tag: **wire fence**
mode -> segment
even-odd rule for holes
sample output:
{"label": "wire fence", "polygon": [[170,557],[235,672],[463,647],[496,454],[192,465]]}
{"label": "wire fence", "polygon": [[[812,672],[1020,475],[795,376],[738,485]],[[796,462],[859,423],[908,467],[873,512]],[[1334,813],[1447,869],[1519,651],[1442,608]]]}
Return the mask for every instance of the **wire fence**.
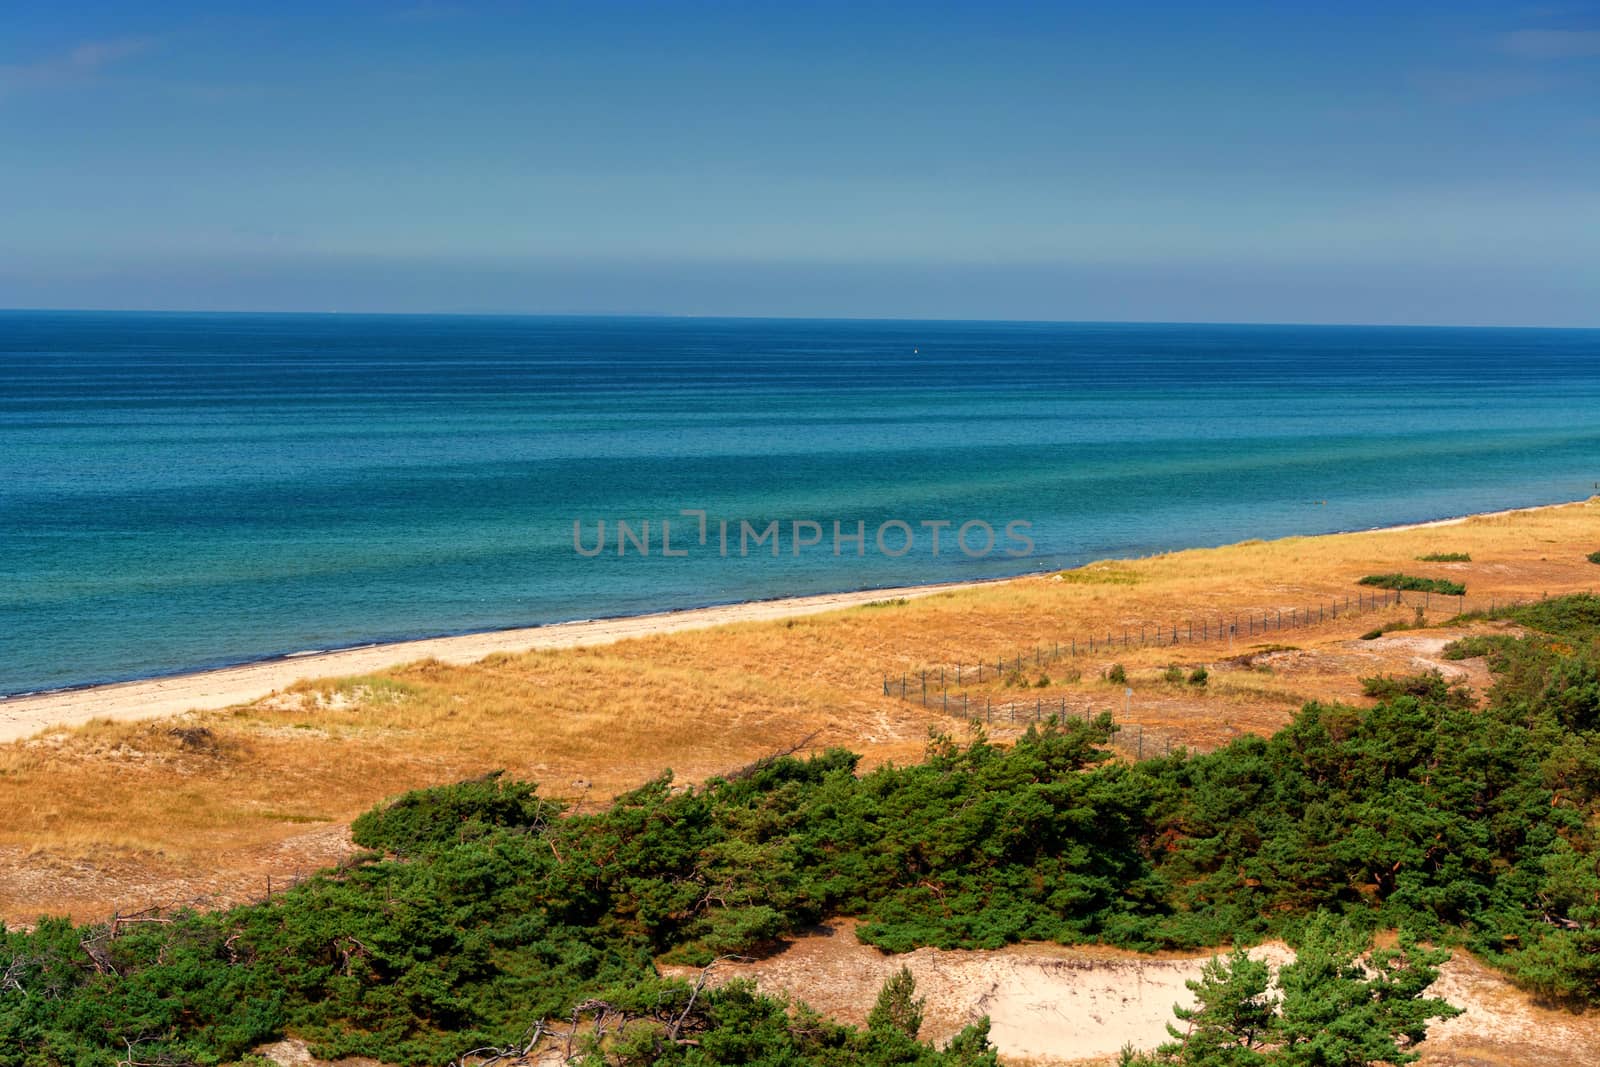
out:
{"label": "wire fence", "polygon": [[1176,732],[1166,727],[1149,727],[1131,718],[1132,687],[1124,687],[1121,703],[1078,693],[1067,695],[1011,695],[971,691],[985,684],[1029,685],[1022,671],[1092,656],[1099,658],[1124,650],[1228,643],[1304,629],[1362,613],[1382,612],[1402,605],[1417,608],[1420,617],[1436,609],[1456,616],[1482,612],[1492,614],[1533,601],[1493,597],[1481,598],[1426,592],[1383,591],[1282,608],[1254,609],[1231,613],[1200,613],[1177,624],[1144,624],[1043,644],[1005,658],[941,664],[882,677],[882,693],[970,722],[1019,726],[1049,720],[1088,719],[1109,711],[1117,728],[1110,743],[1113,748],[1137,759],[1164,755],[1182,743]]}
{"label": "wire fence", "polygon": [[974,697],[968,693],[955,694],[941,693],[939,702],[932,706],[966,722],[976,722],[984,725],[1023,726],[1042,723],[1053,719],[1063,722],[1079,718],[1087,723],[1102,713],[1110,713],[1115,728],[1108,745],[1136,759],[1166,755],[1181,742],[1176,732],[1166,727],[1152,727],[1132,720],[1125,709],[1120,715],[1113,704],[1103,701],[1097,708],[1091,700],[1080,697],[1042,696],[996,700],[992,697]]}
{"label": "wire fence", "polygon": [[[1197,613],[1176,624],[1143,623],[1072,637],[996,659],[976,658],[882,676],[882,695],[920,701],[924,706],[952,686],[959,688],[1000,682],[1029,668],[1084,656],[1100,656],[1123,650],[1230,642],[1294,631],[1357,614],[1384,610],[1407,602],[1401,592],[1384,591],[1283,608],[1254,609],[1229,613]],[[1413,601],[1426,610],[1432,600],[1451,601],[1458,612],[1465,610],[1465,597],[1442,597],[1438,594],[1412,593]]]}

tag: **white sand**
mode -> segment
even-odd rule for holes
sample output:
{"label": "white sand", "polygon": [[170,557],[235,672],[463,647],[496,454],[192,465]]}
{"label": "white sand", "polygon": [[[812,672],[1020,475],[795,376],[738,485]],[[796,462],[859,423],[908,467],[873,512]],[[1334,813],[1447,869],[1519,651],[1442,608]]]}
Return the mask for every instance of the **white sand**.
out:
{"label": "white sand", "polygon": [[212,710],[254,701],[305,679],[365,674],[428,658],[454,664],[470,664],[492,654],[609,643],[619,640],[734,623],[761,621],[824,612],[886,599],[919,597],[988,583],[973,582],[854,592],[764,601],[605,620],[596,620],[367,646],[187,674],[0,700],[0,743],[19,740],[53,727],[79,725],[95,719],[132,720],[163,717],[194,710]]}
{"label": "white sand", "polygon": [[[811,935],[795,938],[781,952],[753,962],[721,964],[712,974],[713,983],[749,977],[766,993],[788,993],[840,1022],[862,1025],[884,982],[902,966],[909,967],[926,1002],[922,1039],[943,1043],[966,1025],[987,1014],[991,1022],[991,1041],[1005,1063],[1033,1066],[1113,1064],[1124,1044],[1147,1050],[1167,1041],[1175,1003],[1191,1007],[1195,1000],[1185,982],[1199,978],[1209,954],[1165,959],[1029,942],[995,951],[921,949],[901,955],[888,955],[855,939],[855,922],[841,919]],[[1457,951],[1428,992],[1466,1010],[1462,1016],[1434,1023],[1423,1046],[1423,1067],[1463,1067],[1467,1064],[1536,1067],[1594,1062],[1592,1051],[1600,1046],[1600,1017],[1542,1007],[1472,956]],[[1294,957],[1280,941],[1251,948],[1250,954],[1277,969]],[[665,971],[687,979],[699,974],[694,968],[672,967]]]}
{"label": "white sand", "polygon": [[[713,982],[752,977],[764,992],[792,994],[828,1016],[855,1025],[862,1025],[883,983],[904,965],[916,979],[918,995],[926,999],[922,1038],[942,1045],[963,1027],[987,1015],[991,1023],[990,1040],[1006,1061],[1048,1064],[1112,1059],[1125,1044],[1149,1050],[1167,1039],[1174,1004],[1193,1006],[1194,999],[1185,982],[1198,978],[1209,955],[1186,958],[1137,957],[1105,958],[1062,946],[1027,944],[996,951],[923,949],[892,956],[856,941],[853,921],[832,923],[821,935],[797,938],[781,953],[749,964],[724,964],[712,973]],[[1284,945],[1272,942],[1249,952],[1277,968],[1293,957]],[[667,968],[668,973],[686,978],[697,973],[691,968]]]}

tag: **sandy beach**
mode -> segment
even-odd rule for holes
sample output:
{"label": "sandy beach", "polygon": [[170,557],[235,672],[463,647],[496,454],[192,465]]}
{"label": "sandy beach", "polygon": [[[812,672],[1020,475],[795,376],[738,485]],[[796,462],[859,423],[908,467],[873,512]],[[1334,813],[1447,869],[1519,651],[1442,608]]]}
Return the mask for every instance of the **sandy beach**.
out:
{"label": "sandy beach", "polygon": [[[256,700],[306,679],[359,675],[429,658],[463,666],[493,654],[576,647],[735,623],[757,622],[818,613],[889,599],[921,597],[947,591],[1023,580],[1015,578],[892,588],[757,601],[711,607],[371,645],[244,664],[233,667],[39,694],[0,699],[0,743],[20,740],[52,727],[77,725],[96,719],[129,721],[224,708]],[[1319,536],[1397,533],[1583,506],[1583,500],[1523,509],[1513,509]]]}
{"label": "sandy beach", "polygon": [[922,597],[950,590],[976,587],[993,582],[968,582],[851,592],[769,600],[610,619],[601,619],[363,646],[170,676],[0,699],[0,744],[20,740],[52,727],[77,725],[96,719],[130,721],[224,708],[253,701],[306,679],[364,674],[427,658],[462,666],[494,654],[574,647],[734,623],[757,622],[824,612],[889,599]]}

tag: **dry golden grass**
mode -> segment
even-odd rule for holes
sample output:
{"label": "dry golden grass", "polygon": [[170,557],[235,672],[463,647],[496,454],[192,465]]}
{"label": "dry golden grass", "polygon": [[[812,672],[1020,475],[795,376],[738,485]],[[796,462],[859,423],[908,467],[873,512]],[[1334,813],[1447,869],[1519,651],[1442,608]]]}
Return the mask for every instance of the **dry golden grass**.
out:
{"label": "dry golden grass", "polygon": [[[163,720],[59,730],[0,748],[0,917],[16,921],[49,909],[88,917],[126,906],[205,893],[224,901],[259,891],[264,876],[323,865],[349,847],[339,828],[371,804],[403,790],[501,769],[540,781],[546,791],[592,806],[670,767],[684,781],[724,772],[814,735],[809,747],[845,744],[874,762],[917,758],[931,726],[958,731],[957,721],[881,693],[882,675],[1012,656],[1041,644],[1212,613],[1296,607],[1357,592],[1356,578],[1393,569],[1466,581],[1472,600],[1527,598],[1600,586],[1600,568],[1584,559],[1600,542],[1600,500],[1431,528],[1258,542],[1097,565],[1064,578],[1045,576],[823,615],[659,635],[602,646],[494,656],[468,667],[426,661],[372,676],[311,682],[240,708]],[[1353,642],[1382,618],[1411,618],[1409,607],[1252,639],[1079,656],[1080,679],[1063,685],[1059,663],[1027,670],[1057,679],[1045,690],[1006,691],[987,678],[972,694],[1121,709],[1122,690],[1099,677],[1114,659],[1130,671],[1136,721],[1164,740],[1205,747],[1244,732],[1276,729],[1306,698],[1358,699],[1360,675],[1415,665],[1416,651],[1401,641]],[[1212,682],[1203,690],[1160,680],[1169,662],[1208,665]],[[1238,659],[1253,643],[1296,646],[1251,664]],[[1471,563],[1419,563],[1413,557],[1439,551],[1471,552]]]}

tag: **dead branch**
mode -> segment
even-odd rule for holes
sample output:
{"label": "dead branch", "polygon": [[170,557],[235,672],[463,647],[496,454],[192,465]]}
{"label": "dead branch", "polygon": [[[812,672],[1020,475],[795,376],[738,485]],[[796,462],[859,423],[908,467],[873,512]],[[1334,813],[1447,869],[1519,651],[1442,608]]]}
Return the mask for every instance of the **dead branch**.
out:
{"label": "dead branch", "polygon": [[364,959],[371,956],[371,950],[355,937],[346,934],[338,943],[338,950],[343,961],[341,969],[344,974],[349,974],[352,963],[357,959]]}
{"label": "dead branch", "polygon": [[666,1035],[668,1040],[678,1042],[680,1033],[685,1022],[691,1013],[699,996],[709,979],[711,972],[719,964],[732,961],[747,962],[749,958],[737,955],[724,955],[714,959],[702,969],[691,991],[690,997],[683,1010],[669,1026]]}
{"label": "dead branch", "polygon": [[101,975],[115,975],[119,974],[111,960],[109,953],[100,942],[104,934],[85,939],[80,942],[80,946],[89,957],[97,973]]}
{"label": "dead branch", "polygon": [[21,979],[27,969],[34,961],[21,956],[14,956],[2,975],[0,973],[0,992],[13,990],[21,993],[25,999],[28,995],[26,989],[22,986]]}
{"label": "dead branch", "polygon": [[770,753],[724,776],[724,781],[735,782],[752,777],[783,759],[809,747],[821,731],[816,730],[788,747]]}
{"label": "dead branch", "polygon": [[545,1036],[563,1036],[547,1029],[544,1020],[540,1019],[533,1024],[516,1044],[504,1047],[486,1046],[474,1049],[462,1054],[450,1063],[450,1067],[492,1067],[503,1060],[523,1061]]}

